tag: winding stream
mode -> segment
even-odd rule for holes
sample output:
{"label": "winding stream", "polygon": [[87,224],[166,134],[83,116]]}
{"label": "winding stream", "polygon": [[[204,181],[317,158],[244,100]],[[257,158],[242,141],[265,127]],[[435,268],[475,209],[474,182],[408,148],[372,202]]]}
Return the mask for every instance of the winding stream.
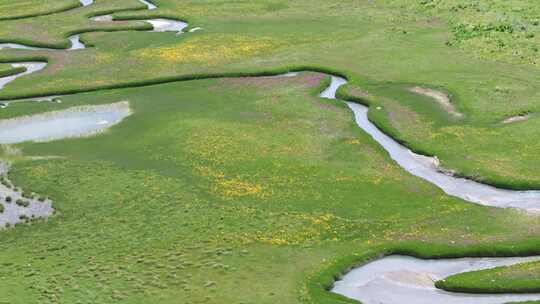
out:
{"label": "winding stream", "polygon": [[[434,281],[457,273],[534,260],[540,260],[540,257],[520,258],[488,258],[433,260],[423,260],[402,256],[389,256],[367,264],[350,272],[336,283],[332,291],[368,303],[441,303],[445,304],[462,303],[472,303],[487,304],[521,300],[540,299],[540,295],[535,294],[523,295],[470,295],[445,292],[434,288]],[[386,150],[394,161],[410,173],[435,185],[448,194],[473,203],[497,207],[511,207],[524,209],[530,211],[540,211],[540,191],[516,191],[500,189],[466,179],[456,177],[443,173],[436,158],[416,154],[379,130],[368,118],[368,108],[357,103],[347,102],[348,107],[353,111],[356,123]],[[105,129],[120,122],[131,113],[127,102],[110,105],[77,108],[31,116],[22,117],[0,121],[0,144],[9,144],[31,141],[52,140],[76,136],[88,136]],[[19,198],[22,194],[4,185],[0,185],[0,201],[5,207],[4,213],[0,214],[0,226],[10,223],[17,223],[28,217],[45,217],[51,215],[54,211],[51,200],[40,201],[32,198],[27,207],[2,202],[2,195]],[[182,33],[188,23],[170,19],[158,18],[145,20],[152,25],[155,32],[171,31]],[[38,62],[12,63],[14,67],[24,67],[28,70],[16,75],[0,78],[0,88],[20,77],[45,69],[46,63]],[[320,94],[321,98],[336,99],[336,90],[348,83],[346,79],[332,75],[331,85]],[[0,44],[0,49],[7,48],[34,50],[51,50],[10,43]],[[79,34],[69,37],[72,46],[67,50],[78,50],[86,47],[80,40]],[[114,22],[112,15],[93,16],[92,21],[103,22]],[[6,164],[0,163],[0,175],[6,175],[8,168]],[[146,5],[149,10],[157,8],[153,3],[143,0],[138,0]],[[81,0],[83,7],[92,4],[93,0]],[[295,77],[296,72],[272,77]],[[54,100],[55,96],[48,99]]]}
{"label": "winding stream", "polygon": [[[131,21],[142,21],[151,24],[153,28],[150,32],[175,32],[178,34],[182,34],[184,29],[188,27],[188,23],[178,20],[166,18],[154,18],[152,19],[134,19]],[[39,50],[63,50],[59,49],[42,47],[37,47],[16,43],[0,43],[0,50],[5,49]],[[67,51],[85,49],[86,45],[80,41],[80,34],[76,34],[69,37],[68,38],[71,44]],[[89,18],[91,20],[97,22],[114,22],[113,16],[108,14],[109,15],[101,15]],[[149,10],[157,8],[154,4],[143,0],[138,0],[147,5]],[[84,7],[92,4],[94,0],[80,0]],[[189,31],[193,32],[203,29],[199,27]]]}
{"label": "winding stream", "polygon": [[[26,68],[26,71],[21,73],[5,77],[0,77],[0,88],[1,90],[4,86],[20,77],[28,75],[36,72],[41,70],[45,68],[47,64],[43,62],[20,62],[18,63],[11,63],[12,67],[16,68],[18,67],[22,67]],[[3,102],[2,105],[4,105]]]}
{"label": "winding stream", "polygon": [[[22,44],[14,43],[0,43],[0,50],[5,49],[10,49],[33,50],[42,50],[53,51],[60,50],[58,49],[42,47],[35,47]],[[80,41],[80,35],[76,34],[78,35],[73,35],[69,37],[68,38],[70,42],[70,47],[67,49],[64,49],[70,51],[73,50],[84,49],[85,45]]]}
{"label": "winding stream", "polygon": [[0,50],[5,49],[15,49],[34,50],[48,50],[48,48],[43,48],[33,47],[21,44],[13,43],[0,43]]}
{"label": "winding stream", "polygon": [[[184,29],[190,25],[185,22],[177,20],[164,18],[156,18],[154,19],[143,19],[139,20],[151,24],[153,28],[150,32],[175,32],[178,34],[182,34]],[[70,47],[64,50],[42,47],[36,47],[15,43],[0,43],[0,50],[5,49],[37,50],[58,51],[71,51],[85,49],[86,45],[80,40],[80,34],[76,34],[69,37]],[[45,68],[48,63],[42,62],[23,62],[21,63],[12,63],[12,67],[26,67],[27,70],[18,74],[5,77],[0,77],[0,90],[7,84],[19,78],[41,70]],[[92,20],[98,22],[114,22],[113,15],[101,15],[90,18]],[[143,3],[146,4],[149,10],[155,9],[158,7],[145,0],[138,0]],[[91,0],[81,0],[80,2],[85,6],[91,5],[95,1]],[[10,102],[8,101],[0,102],[0,108],[4,108],[8,106]],[[201,30],[201,28],[193,28],[190,32]],[[33,100],[40,100],[39,97]],[[46,100],[46,98],[40,98]]]}
{"label": "winding stream", "polygon": [[379,259],[351,271],[340,280],[336,282],[332,291],[350,298],[358,300],[365,304],[390,304],[396,303],[433,304],[500,304],[513,301],[519,301],[540,300],[540,294],[470,294],[447,292],[436,288],[434,283],[451,275],[459,273],[540,260],[540,257],[510,258],[472,258],[427,260],[404,256],[394,255]]}
{"label": "winding stream", "polygon": [[[436,288],[434,282],[454,274],[535,260],[540,260],[540,257],[516,258],[479,258],[426,260],[403,256],[388,256],[357,268],[346,274],[341,280],[336,282],[331,291],[361,301],[365,304],[400,303],[431,304],[481,304],[504,303],[512,301],[540,300],[540,294],[490,294],[476,295],[446,292]],[[512,207],[535,211],[540,210],[540,191],[516,191],[500,189],[466,179],[454,177],[441,172],[437,159],[414,153],[378,129],[368,118],[368,107],[357,103],[346,102],[354,114],[356,123],[388,152],[392,159],[407,171],[435,185],[448,194],[474,203],[497,207]],[[331,85],[319,95],[323,98],[336,99],[336,91],[348,82],[344,78],[332,76]]]}
{"label": "winding stream", "polygon": [[[141,21],[146,22],[151,24],[153,28],[150,32],[176,32],[177,34],[181,34],[185,28],[189,26],[188,23],[182,21],[166,18],[156,18],[152,19],[133,19],[130,21]],[[113,16],[108,14],[109,15],[101,15],[90,18],[92,21],[99,22],[115,22]]]}
{"label": "winding stream", "polygon": [[[14,144],[29,141],[47,141],[75,137],[90,136],[103,131],[119,123],[126,117],[132,114],[128,102],[120,102],[110,105],[88,106],[30,116],[19,117],[11,119],[0,120],[0,144]],[[37,197],[23,198],[23,191],[12,185],[7,176],[9,168],[8,164],[0,161],[0,176],[5,183],[0,185],[0,204],[2,208],[0,215],[0,228],[37,218],[42,218],[50,216],[54,213],[51,200]],[[47,62],[20,62],[11,64],[13,68],[24,67],[25,71],[17,74],[0,78],[0,90],[6,85],[21,77],[40,71],[47,66]],[[153,26],[153,32],[166,32],[171,31],[181,35],[188,24],[180,21],[163,18],[144,20]],[[0,43],[0,50],[7,49],[62,51],[58,49],[34,47],[16,43]],[[63,51],[71,51],[85,49],[86,45],[80,40],[80,34],[69,36],[70,47]],[[61,101],[55,96],[48,96],[29,99],[26,100],[49,101]],[[114,21],[112,16],[106,15],[91,18],[95,21]],[[140,0],[150,10],[157,7],[148,1]],[[94,0],[79,0],[83,6],[91,5]],[[0,102],[0,109],[8,106],[9,102]]]}
{"label": "winding stream", "polygon": [[71,43],[71,47],[67,50],[76,50],[85,49],[86,47],[80,40],[80,35],[75,35],[71,36],[68,38]]}
{"label": "winding stream", "polygon": [[[453,176],[442,172],[437,159],[433,157],[429,157],[415,153],[408,149],[380,130],[372,123],[368,120],[368,107],[357,103],[347,102],[349,108],[353,111],[357,125],[367,133],[376,141],[388,152],[392,159],[408,172],[429,182],[440,188],[446,193],[473,203],[490,206],[503,208],[512,207],[536,212],[540,211],[540,191],[533,190],[529,191],[518,191],[502,189],[497,188],[467,179]],[[319,95],[324,98],[336,99],[336,91],[348,82],[344,79],[336,76],[332,76],[331,85]]]}
{"label": "winding stream", "polygon": [[147,5],[147,9],[150,10],[158,9],[157,8],[157,6],[150,2],[145,0],[140,0],[138,1],[146,5]]}

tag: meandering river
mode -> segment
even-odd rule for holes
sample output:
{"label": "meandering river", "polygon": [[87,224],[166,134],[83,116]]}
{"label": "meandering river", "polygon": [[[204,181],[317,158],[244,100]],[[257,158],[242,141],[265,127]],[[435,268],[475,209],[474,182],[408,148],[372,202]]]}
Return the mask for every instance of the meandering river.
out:
{"label": "meandering river", "polygon": [[[342,280],[338,281],[332,291],[368,303],[442,303],[446,304],[469,303],[489,304],[510,301],[540,299],[540,295],[468,295],[441,291],[434,287],[434,281],[456,273],[533,260],[540,260],[540,257],[524,258],[483,258],[467,259],[423,260],[402,256],[389,256],[367,264],[356,269],[345,275]],[[453,176],[442,172],[437,159],[415,153],[385,134],[368,120],[368,107],[355,103],[347,102],[348,107],[353,111],[356,124],[386,150],[392,159],[406,171],[431,183],[446,193],[473,203],[502,208],[510,207],[533,211],[540,211],[540,191],[516,191],[497,188],[470,180]],[[129,105],[119,104],[74,109],[0,121],[0,144],[10,144],[28,141],[53,140],[76,136],[86,136],[116,124],[130,114]],[[53,212],[51,200],[40,202],[32,200],[29,208],[12,205],[7,206],[7,211],[0,215],[0,225],[19,222],[21,216],[50,216]],[[189,25],[181,21],[163,18],[143,20],[153,25],[153,32],[170,31],[181,33]],[[47,66],[45,62],[21,62],[12,64],[13,67],[23,67],[27,70],[16,75],[0,78],[0,89],[16,79],[41,70]],[[323,98],[336,99],[337,90],[348,83],[346,79],[331,75],[332,80],[328,88],[319,95]],[[71,46],[67,51],[79,50],[87,48],[78,35],[69,36]],[[33,50],[52,50],[13,43],[2,43],[0,49],[5,48]],[[97,22],[114,22],[112,15],[104,15],[91,18]],[[0,195],[21,196],[7,187],[0,185]],[[158,8],[152,3],[144,0],[140,0],[150,10]],[[274,76],[277,77],[295,77],[297,72]],[[0,175],[7,173],[7,165],[1,164]],[[83,6],[91,5],[93,0],[81,0]],[[53,100],[55,96],[41,98]]]}
{"label": "meandering river", "polygon": [[331,291],[360,301],[364,304],[399,304],[403,303],[420,304],[500,304],[509,302],[539,300],[540,294],[471,294],[448,292],[436,288],[434,282],[459,273],[473,271],[531,261],[539,261],[540,257],[508,258],[481,258],[439,259],[427,260],[404,256],[395,255],[378,259],[351,271],[336,283]]}
{"label": "meandering river", "polygon": [[[473,203],[490,206],[503,208],[510,207],[524,209],[530,211],[540,211],[540,191],[533,190],[529,191],[520,191],[501,189],[468,179],[456,177],[443,172],[439,166],[436,158],[426,156],[415,153],[378,129],[368,118],[368,107],[357,103],[347,102],[348,106],[354,113],[356,123],[388,152],[392,159],[404,169],[410,173],[427,181],[438,187],[448,194]],[[333,76],[330,86],[319,95],[324,98],[336,99],[336,91],[347,82],[344,78]]]}

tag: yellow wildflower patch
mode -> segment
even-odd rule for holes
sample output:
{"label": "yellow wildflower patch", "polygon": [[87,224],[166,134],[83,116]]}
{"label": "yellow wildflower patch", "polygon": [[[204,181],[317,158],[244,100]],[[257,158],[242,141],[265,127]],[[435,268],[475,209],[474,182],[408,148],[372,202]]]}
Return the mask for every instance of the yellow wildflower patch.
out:
{"label": "yellow wildflower patch", "polygon": [[257,55],[275,50],[278,46],[276,42],[269,38],[254,38],[242,36],[229,35],[219,34],[221,35],[201,36],[197,36],[192,39],[183,41],[179,45],[155,47],[148,48],[136,51],[136,56],[147,59],[164,61],[168,63],[194,63],[211,65]]}
{"label": "yellow wildflower patch", "polygon": [[262,196],[264,188],[262,185],[250,182],[246,180],[239,177],[228,178],[224,173],[215,170],[209,167],[203,166],[197,166],[196,169],[201,175],[213,179],[214,185],[212,191],[219,193],[226,198],[230,198],[246,196]]}
{"label": "yellow wildflower patch", "polygon": [[263,188],[261,185],[249,183],[238,178],[235,178],[227,180],[227,179],[220,181],[220,185],[221,185],[226,196],[233,197],[249,195],[255,195],[261,193]]}

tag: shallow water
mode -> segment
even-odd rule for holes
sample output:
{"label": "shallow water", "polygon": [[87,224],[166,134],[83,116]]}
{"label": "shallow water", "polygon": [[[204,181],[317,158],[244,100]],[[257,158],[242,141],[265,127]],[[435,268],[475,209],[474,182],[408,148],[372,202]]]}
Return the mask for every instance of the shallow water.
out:
{"label": "shallow water", "polygon": [[540,300],[540,294],[474,294],[452,293],[440,290],[434,286],[434,282],[454,274],[465,272],[531,261],[540,259],[540,257],[514,258],[474,258],[452,259],[424,260],[406,256],[393,255],[377,260],[357,268],[345,275],[342,280],[336,282],[332,292],[340,294],[360,301],[365,304],[390,304],[394,303],[437,304],[500,304],[513,301]]}
{"label": "shallow water", "polygon": [[88,6],[92,4],[93,4],[94,0],[80,0],[80,3],[84,6]]}
{"label": "shallow water", "polygon": [[20,77],[39,71],[46,67],[47,63],[41,62],[22,62],[18,63],[12,63],[11,65],[14,67],[25,67],[27,70],[24,72],[15,75],[4,77],[0,77],[0,88],[1,90],[4,86]]}
{"label": "shallow water", "polygon": [[150,10],[157,9],[157,6],[150,2],[145,0],[140,0],[138,1],[146,5],[147,5],[147,9]]}
{"label": "shallow water", "polygon": [[[151,24],[153,28],[152,32],[163,32],[172,31],[180,34],[189,25],[184,22],[176,20],[163,18],[154,18],[156,19],[142,20]],[[20,64],[13,64],[14,67],[19,66],[27,66],[28,70],[26,72],[11,76],[0,78],[0,90],[7,84],[18,78],[43,69],[46,65],[46,63],[22,63]],[[32,50],[56,50],[54,49],[37,47],[33,47],[21,44],[11,43],[0,43],[0,50],[6,48]],[[85,44],[81,42],[79,34],[68,37],[71,45],[67,50],[70,51],[83,49],[87,48]],[[91,20],[99,22],[114,21],[112,15],[101,15],[90,18]],[[151,10],[157,8],[157,6],[148,1],[140,0],[139,1],[147,5],[148,9]],[[5,108],[9,103],[16,102],[16,100],[0,102],[0,108]],[[85,6],[91,5],[94,1],[92,0],[81,0],[80,2]],[[35,98],[33,99],[26,99],[29,100],[42,100],[39,98]],[[195,28],[191,31],[196,31],[202,28]]]}
{"label": "shallow water", "polygon": [[[14,191],[14,188],[9,188],[1,184],[0,185],[0,202],[4,207],[4,211],[0,215],[0,227],[5,227],[7,223],[11,225],[22,222],[21,216],[25,216],[28,218],[39,218],[51,216],[54,212],[51,200],[47,199],[42,202],[36,199],[28,199],[29,203],[27,207],[20,206],[15,203],[19,199],[24,199],[21,191]],[[0,176],[6,176],[8,171],[8,167],[6,163],[0,161]],[[4,200],[8,196],[12,198],[12,202],[8,203]]]}
{"label": "shallow water", "polygon": [[93,17],[89,18],[93,21],[100,22],[112,22],[113,20],[113,19],[112,15],[100,15],[98,16]]}
{"label": "shallow water", "polygon": [[[446,193],[453,196],[458,197],[470,202],[483,205],[506,208],[504,207],[511,207],[523,209],[536,212],[540,211],[540,191],[519,191],[500,189],[467,179],[455,177],[441,171],[438,160],[436,158],[424,156],[413,152],[379,130],[374,124],[370,122],[367,115],[368,108],[360,104],[348,102],[348,105],[354,113],[356,123],[360,127],[374,139],[388,152],[392,159],[408,172],[429,182],[440,188]],[[336,99],[336,91],[347,82],[344,78],[333,76],[330,86],[319,95],[324,98]],[[8,82],[13,81],[13,76],[0,79],[0,88]],[[291,77],[297,75],[297,73],[286,73],[276,77]],[[20,73],[17,77],[23,76]],[[38,63],[42,65],[45,63]]]}
{"label": "shallow water", "polygon": [[180,21],[170,19],[160,18],[156,18],[158,19],[153,19],[145,20],[143,21],[150,23],[155,28],[151,31],[158,32],[162,32],[173,31],[179,33],[181,33],[188,25],[187,23]]}
{"label": "shallow water", "polygon": [[[522,262],[540,258],[504,258],[433,260],[423,260],[402,256],[391,256],[373,262],[353,270],[336,283],[332,291],[361,301],[366,304],[375,303],[437,303],[441,304],[466,303],[488,304],[512,301],[540,299],[540,295],[471,295],[445,292],[434,288],[434,281],[456,273]],[[540,210],[540,191],[518,191],[502,190],[465,179],[458,178],[439,172],[437,159],[415,154],[383,133],[369,121],[367,115],[368,107],[349,102],[348,105],[354,113],[357,124],[387,150],[390,155],[399,165],[412,174],[433,183],[447,193],[475,203],[499,207],[515,207],[531,210]],[[78,136],[88,136],[104,130],[118,123],[131,114],[128,102],[111,105],[99,106],[91,106],[5,120],[0,120],[0,144],[11,144],[29,141],[46,141]],[[14,203],[6,204],[4,213],[0,215],[0,225],[19,223],[21,215],[41,217],[52,215],[53,210],[51,201],[40,202],[32,200],[29,207],[20,207]],[[143,21],[149,22],[156,32],[174,31],[180,33],[189,25],[185,22],[161,18]],[[17,78],[43,69],[47,63],[29,62],[12,65],[28,67],[28,71],[14,76],[0,78],[0,89]],[[332,76],[332,81],[329,87],[319,95],[324,98],[335,99],[337,89],[348,82],[343,78]],[[71,44],[70,50],[84,49],[85,45],[81,43],[79,35],[69,37]],[[0,197],[10,195],[16,200],[21,195],[0,184]],[[40,48],[8,43],[0,44],[0,48],[13,48],[35,50]],[[92,21],[114,21],[111,15],[92,17]],[[139,0],[151,10],[158,7],[144,0]],[[94,0],[80,0],[83,6],[91,5]],[[289,77],[296,76],[296,72],[278,76]],[[0,174],[6,169],[0,166]],[[192,32],[201,28],[193,28]]]}
{"label": "shallow water", "polygon": [[[180,33],[187,27],[188,27],[188,23],[176,20],[164,18],[158,18],[154,19],[144,19],[138,20],[150,23],[153,27],[152,32],[166,32],[170,31]],[[102,15],[96,16],[91,18],[92,21],[101,22],[114,22],[113,15]]]}
{"label": "shallow water", "polygon": [[325,90],[321,92],[319,96],[323,98],[332,99],[336,99],[336,94],[338,89],[342,86],[346,84],[347,84],[347,80],[341,77],[331,76],[331,82],[329,86]]}
{"label": "shallow water", "polygon": [[21,44],[13,43],[0,43],[0,50],[3,49],[15,49],[34,50],[39,50],[46,49],[48,48],[43,48],[33,47]]}
{"label": "shallow water", "polygon": [[[23,222],[21,216],[25,216],[28,218],[43,218],[51,216],[54,212],[52,205],[52,201],[49,200],[44,202],[40,202],[34,199],[29,201],[30,205],[26,207],[20,206],[13,202],[9,203],[1,202],[4,206],[4,212],[0,214],[0,227],[4,227],[8,224],[12,225],[18,223]],[[0,199],[3,199],[6,195],[11,197],[16,200],[22,197],[20,193],[16,192],[9,192],[9,189],[1,185],[0,186]]]}
{"label": "shallow water", "polygon": [[[348,102],[348,106],[354,112],[356,123],[388,152],[393,160],[408,172],[429,182],[440,188],[445,192],[450,195],[461,198],[467,201],[483,205],[498,207],[510,207],[519,208],[531,211],[540,211],[540,191],[519,191],[500,189],[467,179],[455,177],[451,175],[441,172],[438,162],[436,158],[424,156],[413,152],[382,132],[372,123],[368,119],[368,108],[360,104]],[[347,83],[345,79],[338,77],[332,76],[332,82],[329,88],[328,88],[319,95],[324,98],[336,99],[336,92],[338,88]]]}
{"label": "shallow water", "polygon": [[104,130],[118,123],[131,114],[128,102],[122,102],[109,105],[87,106],[29,116],[20,117],[11,119],[0,120],[0,144],[12,144],[30,141],[48,141],[72,137],[88,136]]}
{"label": "shallow water", "polygon": [[69,37],[70,43],[71,41],[71,47],[67,50],[74,50],[85,49],[86,47],[80,40],[80,35],[74,35]]}
{"label": "shallow water", "polygon": [[[21,44],[13,43],[0,43],[0,50],[3,49],[12,49],[33,50],[58,50],[56,49],[49,48],[43,47],[34,47]],[[68,38],[71,44],[70,48],[66,50],[74,50],[83,49],[87,47],[80,41],[80,35],[73,35]]]}

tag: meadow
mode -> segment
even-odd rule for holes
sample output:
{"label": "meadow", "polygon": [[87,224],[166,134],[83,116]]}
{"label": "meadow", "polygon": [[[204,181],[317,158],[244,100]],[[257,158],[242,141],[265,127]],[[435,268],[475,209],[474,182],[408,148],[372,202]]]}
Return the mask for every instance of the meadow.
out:
{"label": "meadow", "polygon": [[[402,253],[421,257],[504,256],[540,254],[539,217],[518,210],[483,207],[448,196],[434,186],[408,174],[390,159],[385,151],[353,123],[352,113],[343,103],[316,97],[329,79],[319,72],[305,72],[294,78],[242,77],[300,69],[330,71],[346,76],[350,82],[338,95],[370,105],[370,120],[415,151],[438,156],[443,166],[467,177],[508,188],[523,189],[540,188],[537,103],[539,88],[535,52],[528,52],[534,39],[537,5],[519,1],[521,10],[497,0],[481,6],[477,1],[306,1],[259,0],[255,1],[154,1],[160,8],[148,12],[138,0],[97,0],[93,5],[50,14],[50,9],[60,10],[74,1],[55,1],[54,8],[29,0],[33,9],[0,9],[0,31],[0,41],[60,48],[69,47],[67,37],[78,32],[90,47],[79,51],[47,50],[0,50],[0,62],[37,60],[49,62],[46,70],[20,78],[0,91],[0,100],[70,93],[59,103],[16,102],[0,112],[2,119],[86,105],[129,101],[135,114],[105,133],[93,137],[1,147],[0,157],[14,162],[9,178],[22,187],[52,197],[56,216],[0,232],[0,303],[355,303],[326,290],[341,272],[382,254]],[[462,275],[447,280],[448,288],[469,288],[477,292],[500,290],[501,286],[483,278],[497,276],[510,291],[538,289],[538,263]],[[167,17],[186,21],[202,30],[185,34],[147,32],[149,25],[136,19]],[[433,99],[408,91],[416,85],[446,91],[463,118],[450,116]],[[87,17],[113,12],[117,22],[96,23]],[[503,124],[503,119],[523,113],[532,113],[527,121]],[[12,71],[8,64],[1,64],[0,74]],[[28,12],[43,16],[13,19]],[[503,40],[505,47],[495,47],[496,40]],[[523,50],[517,58],[511,50]],[[11,5],[0,0],[0,7]]]}
{"label": "meadow", "polygon": [[0,3],[0,20],[10,20],[26,18],[66,11],[77,7],[81,5],[79,1],[75,0],[59,0],[46,3],[34,0],[20,0],[15,3],[15,2],[7,0],[2,0]]}

